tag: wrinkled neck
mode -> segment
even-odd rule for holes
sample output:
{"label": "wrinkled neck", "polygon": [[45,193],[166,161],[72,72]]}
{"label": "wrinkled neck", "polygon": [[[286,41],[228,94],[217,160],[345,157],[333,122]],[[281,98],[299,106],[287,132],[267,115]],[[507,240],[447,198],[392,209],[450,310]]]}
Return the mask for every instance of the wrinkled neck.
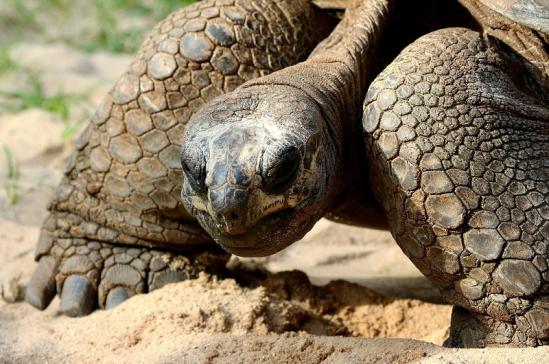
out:
{"label": "wrinkled neck", "polygon": [[339,151],[340,168],[343,172],[348,168],[345,164],[350,160],[347,154],[355,150],[351,144],[357,143],[357,135],[361,135],[359,121],[362,111],[362,103],[368,84],[375,76],[377,68],[374,57],[380,35],[388,17],[390,0],[357,0],[354,6],[348,9],[343,19],[327,39],[321,42],[306,61],[273,74],[247,83],[241,87],[281,85],[292,87],[307,95],[317,103],[328,125],[333,142]]}
{"label": "wrinkled neck", "polygon": [[337,115],[340,121],[349,120],[360,116],[362,108],[362,103],[368,85],[375,75],[377,67],[375,54],[378,47],[382,29],[387,22],[390,0],[363,0],[354,2],[354,7],[348,8],[344,18],[327,38],[317,46],[310,56],[307,62],[318,70],[324,82],[325,87],[318,89],[323,93],[334,91],[328,94],[335,102],[332,106],[332,112]]}

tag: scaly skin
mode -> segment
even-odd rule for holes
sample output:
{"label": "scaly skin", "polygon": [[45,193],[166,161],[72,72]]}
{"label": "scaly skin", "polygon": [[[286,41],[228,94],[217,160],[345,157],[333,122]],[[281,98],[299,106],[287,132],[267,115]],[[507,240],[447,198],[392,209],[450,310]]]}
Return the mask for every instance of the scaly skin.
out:
{"label": "scaly skin", "polygon": [[[364,121],[374,195],[383,203],[393,235],[403,250],[423,273],[440,287],[446,300],[478,314],[479,319],[492,331],[475,344],[546,344],[549,337],[549,312],[547,308],[549,289],[548,257],[549,223],[549,183],[547,162],[549,158],[549,113],[547,100],[535,94],[537,85],[524,84],[524,67],[498,43],[470,30],[454,28],[437,31],[419,39],[401,53],[370,86],[364,105]],[[468,340],[454,335],[454,345]]]}
{"label": "scaly skin", "polygon": [[[403,250],[423,273],[439,286],[446,300],[469,311],[455,309],[450,344],[458,346],[483,346],[492,344],[541,345],[549,343],[549,275],[548,268],[549,246],[549,102],[547,92],[547,54],[536,43],[542,40],[523,26],[493,27],[509,21],[483,6],[467,0],[466,4],[482,23],[487,34],[498,36],[508,45],[467,29],[454,28],[441,30],[424,36],[405,49],[371,84],[365,101],[363,122],[370,164],[371,187],[377,200],[383,204],[393,235]],[[503,32],[512,28],[516,32]]]}
{"label": "scaly skin", "polygon": [[309,1],[279,0],[206,0],[175,12],[157,26],[146,40],[127,73],[122,76],[98,109],[93,120],[77,141],[76,150],[66,167],[65,176],[49,206],[50,215],[45,221],[36,251],[39,264],[27,288],[26,300],[40,309],[45,309],[57,291],[61,297],[61,311],[69,316],[89,314],[97,301],[100,307],[112,307],[127,297],[156,288],[167,282],[195,275],[200,270],[209,268],[216,269],[227,258],[182,207],[180,200],[182,176],[179,154],[185,126],[192,114],[213,98],[234,89],[245,81],[267,74],[301,61],[330,29],[332,22],[312,8]]}

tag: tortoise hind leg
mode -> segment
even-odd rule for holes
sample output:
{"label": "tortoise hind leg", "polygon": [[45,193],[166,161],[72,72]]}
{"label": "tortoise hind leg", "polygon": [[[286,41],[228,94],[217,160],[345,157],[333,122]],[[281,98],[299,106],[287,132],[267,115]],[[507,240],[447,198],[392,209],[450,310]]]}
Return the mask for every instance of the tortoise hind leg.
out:
{"label": "tortoise hind leg", "polygon": [[454,306],[452,311],[449,338],[444,342],[444,346],[449,347],[471,348],[478,347],[486,347],[486,338],[491,331],[490,328],[494,324],[489,322],[485,323],[477,318],[470,312],[460,307]]}
{"label": "tortoise hind leg", "polygon": [[516,322],[507,322],[498,320],[488,315],[484,315],[472,312],[458,306],[454,306],[452,313],[449,339],[445,342],[445,346],[453,347],[472,348],[481,348],[486,346],[503,345],[512,343],[533,346],[549,344],[547,339],[549,331],[549,314],[541,301],[534,303],[534,307],[521,317],[518,317]]}

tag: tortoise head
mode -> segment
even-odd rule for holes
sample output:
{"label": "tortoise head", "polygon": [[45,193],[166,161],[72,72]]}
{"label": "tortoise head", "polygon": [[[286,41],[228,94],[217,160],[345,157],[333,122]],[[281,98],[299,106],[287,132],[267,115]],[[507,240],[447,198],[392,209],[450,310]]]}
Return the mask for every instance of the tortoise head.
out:
{"label": "tortoise head", "polygon": [[187,210],[196,217],[203,228],[225,249],[239,256],[263,256],[275,253],[301,238],[327,210],[332,192],[330,186],[337,173],[337,154],[334,143],[330,142],[330,133],[319,107],[312,99],[293,87],[272,85],[264,86],[259,85],[241,89],[216,99],[194,114],[188,123],[183,141],[181,160],[185,178],[182,189],[182,201]]}

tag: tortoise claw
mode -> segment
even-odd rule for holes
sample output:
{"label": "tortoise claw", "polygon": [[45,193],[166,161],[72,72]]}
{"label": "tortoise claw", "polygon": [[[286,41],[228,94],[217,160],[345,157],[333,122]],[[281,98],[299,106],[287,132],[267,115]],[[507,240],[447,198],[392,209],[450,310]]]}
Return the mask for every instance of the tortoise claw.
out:
{"label": "tortoise claw", "polygon": [[26,288],[25,299],[28,303],[37,308],[43,310],[48,307],[48,306],[55,296],[56,292],[56,273],[58,264],[57,260],[50,256],[45,256],[41,258],[37,267],[33,273],[31,279]]}
{"label": "tortoise claw", "polygon": [[[112,308],[128,298],[136,294],[145,293],[145,279],[144,266],[139,266],[137,268],[129,264],[121,263],[105,268],[103,271],[99,287],[99,305],[103,308]],[[108,298],[112,295],[108,306],[107,307]]]}
{"label": "tortoise claw", "polygon": [[86,277],[78,275],[73,275],[68,277],[67,277],[63,285],[59,310],[63,314],[72,317],[85,316],[93,311],[95,299],[97,294],[96,290]]}
{"label": "tortoise claw", "polygon": [[132,296],[132,293],[125,287],[117,287],[110,291],[107,296],[105,305],[105,309],[111,309],[117,306]]}

